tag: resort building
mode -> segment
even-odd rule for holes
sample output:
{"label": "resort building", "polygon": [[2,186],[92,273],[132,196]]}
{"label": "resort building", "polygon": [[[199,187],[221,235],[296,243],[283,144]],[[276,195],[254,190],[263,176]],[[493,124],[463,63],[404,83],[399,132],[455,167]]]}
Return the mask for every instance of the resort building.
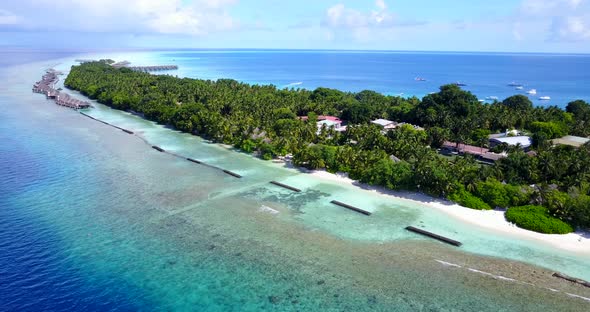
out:
{"label": "resort building", "polygon": [[424,128],[414,125],[403,122],[399,123],[394,121],[392,121],[385,119],[375,119],[377,120],[372,120],[371,123],[380,126],[383,130],[387,131],[390,130],[395,129],[402,126],[407,124],[411,126],[416,130],[424,131]]}
{"label": "resort building", "polygon": [[468,154],[478,156],[480,156],[490,151],[489,150],[489,149],[481,147],[469,145],[447,141],[446,140],[443,144],[442,149],[448,151],[454,152],[460,154]]}
{"label": "resort building", "polygon": [[[333,116],[327,116],[321,115],[316,119],[318,120],[317,125],[317,133],[319,134],[321,131],[322,127],[326,126],[326,128],[333,128],[335,131],[342,132],[346,131],[347,127],[342,125],[343,121],[337,117]],[[308,116],[302,116],[297,118],[301,119],[299,120],[304,120],[304,121],[308,120]]]}
{"label": "resort building", "polygon": [[377,119],[370,122],[372,123],[379,126],[384,129],[393,129],[397,126],[397,122],[392,121],[384,119]]}
{"label": "resort building", "polygon": [[525,134],[522,131],[514,129],[510,130],[507,129],[506,132],[500,133],[491,134],[489,135],[489,139],[500,138],[504,137],[508,137],[521,136]]}
{"label": "resort building", "polygon": [[342,126],[342,122],[341,121],[327,120],[321,120],[323,121],[318,121],[317,124],[318,128],[322,128],[325,124],[326,127],[340,128]]}
{"label": "resort building", "polygon": [[528,149],[532,144],[532,139],[528,136],[513,136],[509,137],[503,137],[493,138],[489,140],[490,146],[490,147],[494,147],[502,144],[506,144],[509,146],[519,146],[523,149]]}
{"label": "resort building", "polygon": [[503,158],[507,156],[506,154],[501,154],[490,152],[489,149],[481,147],[463,144],[459,144],[454,142],[445,141],[440,151],[444,154],[450,154],[461,155],[468,154],[474,156],[478,160],[484,163],[493,164],[497,160]]}
{"label": "resort building", "polygon": [[574,136],[569,135],[564,137],[552,140],[553,145],[567,145],[572,146],[578,148],[583,145],[590,141],[590,138],[575,136]]}

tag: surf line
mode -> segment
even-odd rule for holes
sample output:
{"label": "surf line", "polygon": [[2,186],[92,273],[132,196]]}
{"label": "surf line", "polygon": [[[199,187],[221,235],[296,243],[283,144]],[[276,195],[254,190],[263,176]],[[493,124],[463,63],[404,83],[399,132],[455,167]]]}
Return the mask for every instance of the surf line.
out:
{"label": "surf line", "polygon": [[126,133],[134,136],[138,138],[155,150],[159,152],[163,153],[198,164],[212,168],[220,171],[226,174],[236,178],[242,178],[242,175],[239,174],[226,169],[211,165],[192,158],[183,156],[166,150],[159,146],[150,144],[147,139],[144,138],[136,133],[132,131],[109,123],[101,120],[85,113],[80,111],[80,114],[94,120],[122,131]]}
{"label": "surf line", "polygon": [[497,275],[487,272],[472,268],[468,267],[463,268],[463,267],[457,264],[437,259],[433,260],[444,266],[462,269],[466,269],[468,271],[479,274],[498,280],[517,283],[518,284],[527,285],[547,290],[553,292],[559,293],[563,293],[569,296],[569,297],[576,298],[587,301],[590,301],[590,298],[566,292],[561,291],[556,289],[545,287],[540,287],[534,284],[507,277],[501,275]]}

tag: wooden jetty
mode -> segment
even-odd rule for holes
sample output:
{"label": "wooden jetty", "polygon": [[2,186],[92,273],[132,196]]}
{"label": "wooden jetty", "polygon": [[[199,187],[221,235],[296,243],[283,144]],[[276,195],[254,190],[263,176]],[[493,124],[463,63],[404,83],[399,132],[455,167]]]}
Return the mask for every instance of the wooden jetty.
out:
{"label": "wooden jetty", "polygon": [[157,146],[153,145],[152,148],[160,152],[165,152],[165,150]]}
{"label": "wooden jetty", "polygon": [[406,227],[406,230],[426,236],[430,237],[435,239],[458,247],[462,245],[462,243],[458,241],[445,237],[442,236],[428,231],[411,226],[407,226],[409,227]]}
{"label": "wooden jetty", "polygon": [[566,280],[570,282],[584,286],[590,288],[590,282],[580,279],[569,276],[561,273],[556,272],[552,274],[552,276]]}
{"label": "wooden jetty", "polygon": [[221,169],[224,173],[228,174],[237,178],[242,178],[242,176],[238,174],[231,171],[225,169]]}
{"label": "wooden jetty", "polygon": [[45,94],[47,98],[55,100],[56,104],[74,109],[78,109],[91,107],[90,103],[73,98],[68,94],[60,92],[61,89],[55,89],[55,85],[59,80],[57,76],[61,73],[52,69],[48,69],[42,77],[41,81],[36,82],[33,86],[32,91],[36,93]]}
{"label": "wooden jetty", "polygon": [[288,189],[295,192],[301,192],[301,190],[297,188],[275,181],[270,181],[270,183],[278,186],[281,187]]}
{"label": "wooden jetty", "polygon": [[76,99],[71,97],[67,94],[58,92],[56,98],[55,96],[56,102],[56,104],[67,107],[75,109],[81,109],[91,107],[90,103]]}
{"label": "wooden jetty", "polygon": [[346,208],[360,213],[365,215],[370,216],[371,214],[371,212],[349,205],[339,201],[333,200],[330,203]]}
{"label": "wooden jetty", "polygon": [[130,69],[134,71],[145,72],[159,71],[170,70],[174,70],[178,69],[178,65],[158,65],[154,66],[123,66]]}

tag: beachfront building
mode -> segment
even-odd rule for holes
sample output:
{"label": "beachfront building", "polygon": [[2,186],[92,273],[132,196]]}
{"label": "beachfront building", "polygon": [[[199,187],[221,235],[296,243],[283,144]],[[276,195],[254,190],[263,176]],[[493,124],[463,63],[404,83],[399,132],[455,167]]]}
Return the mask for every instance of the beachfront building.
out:
{"label": "beachfront building", "polygon": [[391,121],[386,119],[376,119],[371,121],[371,123],[379,126],[380,127],[385,131],[395,129],[404,125],[408,125],[412,127],[415,130],[419,130],[423,132],[424,128],[414,125],[403,122],[399,123],[395,121]]}
{"label": "beachfront building", "polygon": [[499,145],[506,144],[509,146],[519,146],[523,149],[528,149],[532,144],[532,139],[528,136],[508,136],[506,137],[501,137],[493,138],[489,140],[490,147],[494,147]]}
{"label": "beachfront building", "polygon": [[572,146],[578,148],[583,145],[590,141],[590,138],[575,136],[574,136],[569,135],[564,137],[552,140],[553,145],[567,145]]}

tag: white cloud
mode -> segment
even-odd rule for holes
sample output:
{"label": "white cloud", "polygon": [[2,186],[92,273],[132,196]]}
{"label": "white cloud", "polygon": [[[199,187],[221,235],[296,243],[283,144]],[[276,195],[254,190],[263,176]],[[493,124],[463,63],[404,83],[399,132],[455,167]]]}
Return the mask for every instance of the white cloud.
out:
{"label": "white cloud", "polygon": [[15,25],[19,23],[21,19],[20,17],[8,11],[0,9],[0,25]]}
{"label": "white cloud", "polygon": [[375,3],[375,9],[365,12],[358,10],[347,8],[344,4],[340,3],[328,8],[322,25],[333,28],[355,29],[381,27],[392,26],[393,16],[388,10],[384,0],[377,0]]}
{"label": "white cloud", "polygon": [[589,19],[576,16],[572,16],[568,17],[557,17],[553,19],[550,30],[551,39],[565,41],[579,41],[590,40],[590,25],[586,22]]}
{"label": "white cloud", "polygon": [[513,38],[518,41],[520,41],[523,39],[522,30],[521,31],[522,26],[520,22],[516,22],[513,27],[512,32]]}
{"label": "white cloud", "polygon": [[[579,41],[590,40],[590,26],[587,21],[590,21],[590,5],[588,0],[523,0],[516,18],[514,32],[520,34],[520,28],[529,25],[528,28],[538,27],[539,23],[544,21],[546,30],[545,39],[552,41]],[[514,36],[518,40],[522,39],[522,36]]]}
{"label": "white cloud", "polygon": [[[14,5],[13,11],[21,10],[26,18],[18,21],[22,28],[31,29],[64,30],[73,30],[89,32],[115,32],[179,34],[200,35],[237,28],[240,24],[228,14],[228,9],[236,4],[238,0],[195,0],[191,1],[175,0],[23,0]],[[5,19],[0,12],[0,21]]]}
{"label": "white cloud", "polygon": [[574,10],[581,6],[586,0],[524,0],[521,5],[521,11],[526,14],[535,15],[553,15],[557,13],[569,10]]}

